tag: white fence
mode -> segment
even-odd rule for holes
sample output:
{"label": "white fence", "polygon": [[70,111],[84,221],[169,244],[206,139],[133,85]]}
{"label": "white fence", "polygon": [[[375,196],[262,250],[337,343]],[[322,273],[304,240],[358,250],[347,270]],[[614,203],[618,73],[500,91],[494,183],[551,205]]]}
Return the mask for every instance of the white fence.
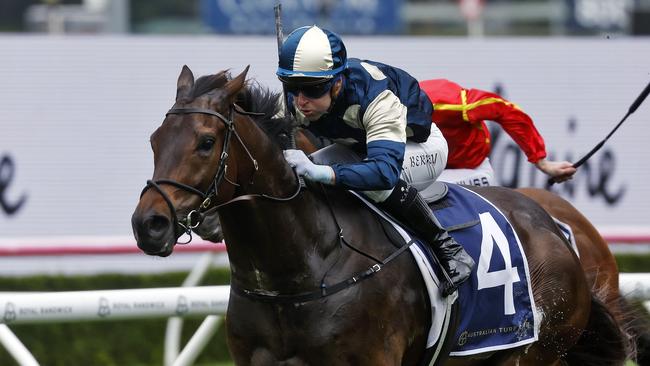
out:
{"label": "white fence", "polygon": [[[4,312],[0,322],[0,342],[21,366],[34,366],[39,364],[29,351],[11,331],[6,324],[33,324],[53,322],[134,319],[160,317],[169,317],[165,339],[164,366],[191,366],[216,331],[221,319],[226,310],[230,291],[229,286],[207,286],[195,287],[200,281],[212,264],[216,250],[210,248],[195,265],[180,288],[167,288],[57,292],[22,292],[0,293],[0,304],[4,304]],[[208,315],[181,352],[180,350],[180,338],[183,322],[182,317]]]}
{"label": "white fence", "polygon": [[[130,319],[183,317],[200,315],[207,316],[182,353],[174,352],[173,361],[165,364],[177,366],[192,364],[207,342],[216,330],[222,315],[227,309],[230,286],[204,286],[194,287],[139,289],[122,290],[24,293],[0,293],[0,302],[5,306],[0,333],[0,341],[20,365],[39,365],[36,361],[5,324],[35,324],[56,322]],[[177,336],[168,335],[175,340],[181,339]],[[175,325],[179,332],[181,327]]]}
{"label": "white fence", "polygon": [[192,287],[109,290],[92,291],[0,293],[0,304],[4,306],[2,323],[13,324],[30,324],[67,321],[118,320],[182,316],[203,316],[224,313],[228,305],[229,286],[200,286]]}
{"label": "white fence", "polygon": [[176,350],[168,357],[170,351],[166,349],[165,359],[169,361],[165,364],[177,366],[192,364],[200,352],[216,330],[220,320],[227,308],[230,286],[203,286],[197,287],[162,288],[118,290],[27,293],[0,293],[0,304],[4,304],[4,314],[0,328],[0,341],[21,365],[39,365],[33,357],[8,328],[6,324],[35,324],[56,322],[158,318],[182,317],[203,315],[207,316],[181,354],[173,344],[180,341],[180,324],[177,320],[170,324],[173,329],[168,335],[172,340],[166,340],[166,344]]}
{"label": "white fence", "polygon": [[[621,294],[628,298],[635,299],[650,300],[650,273],[621,273],[619,277],[619,287]],[[650,301],[645,301],[644,304],[646,308],[650,311]]]}

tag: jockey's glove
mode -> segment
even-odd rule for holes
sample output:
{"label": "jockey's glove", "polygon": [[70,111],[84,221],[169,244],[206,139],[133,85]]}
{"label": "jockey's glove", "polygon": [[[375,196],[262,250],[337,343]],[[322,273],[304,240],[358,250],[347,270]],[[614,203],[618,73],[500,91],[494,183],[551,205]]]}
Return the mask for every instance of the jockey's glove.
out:
{"label": "jockey's glove", "polygon": [[332,185],[335,183],[335,174],[333,169],[327,165],[319,165],[315,164],[307,157],[303,151],[295,149],[289,149],[283,151],[284,156],[289,165],[293,167],[298,175],[303,177],[308,180]]}

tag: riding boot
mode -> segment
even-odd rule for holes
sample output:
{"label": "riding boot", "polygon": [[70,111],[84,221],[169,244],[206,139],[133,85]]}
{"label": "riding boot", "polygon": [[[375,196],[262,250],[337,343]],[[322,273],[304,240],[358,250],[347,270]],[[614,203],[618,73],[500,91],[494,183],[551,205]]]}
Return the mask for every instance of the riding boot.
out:
{"label": "riding boot", "polygon": [[447,280],[442,287],[442,292],[445,297],[454,292],[458,286],[468,279],[474,266],[475,262],[464,249],[439,223],[432,213],[428,205],[416,189],[410,186],[405,181],[400,180],[391,194],[380,206],[397,219],[412,228],[416,235],[425,240],[430,246],[451,280],[450,284]]}

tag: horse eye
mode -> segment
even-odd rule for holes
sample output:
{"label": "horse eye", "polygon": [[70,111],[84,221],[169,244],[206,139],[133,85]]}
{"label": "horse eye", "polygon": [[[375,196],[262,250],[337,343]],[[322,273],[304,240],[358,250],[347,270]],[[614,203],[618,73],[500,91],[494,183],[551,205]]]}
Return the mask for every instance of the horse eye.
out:
{"label": "horse eye", "polygon": [[212,137],[204,137],[206,138],[202,138],[197,148],[198,151],[205,152],[210,151],[213,147],[215,143],[215,139]]}

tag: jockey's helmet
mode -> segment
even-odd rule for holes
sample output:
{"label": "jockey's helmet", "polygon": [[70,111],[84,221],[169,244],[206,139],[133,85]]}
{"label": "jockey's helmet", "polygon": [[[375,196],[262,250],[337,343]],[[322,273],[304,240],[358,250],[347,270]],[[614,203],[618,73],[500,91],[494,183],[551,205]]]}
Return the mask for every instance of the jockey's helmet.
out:
{"label": "jockey's helmet", "polygon": [[278,67],[276,74],[283,83],[291,83],[299,81],[306,82],[334,78],[347,67],[347,57],[345,45],[338,35],[328,30],[322,29],[314,25],[301,27],[291,32],[284,42],[280,51]]}

